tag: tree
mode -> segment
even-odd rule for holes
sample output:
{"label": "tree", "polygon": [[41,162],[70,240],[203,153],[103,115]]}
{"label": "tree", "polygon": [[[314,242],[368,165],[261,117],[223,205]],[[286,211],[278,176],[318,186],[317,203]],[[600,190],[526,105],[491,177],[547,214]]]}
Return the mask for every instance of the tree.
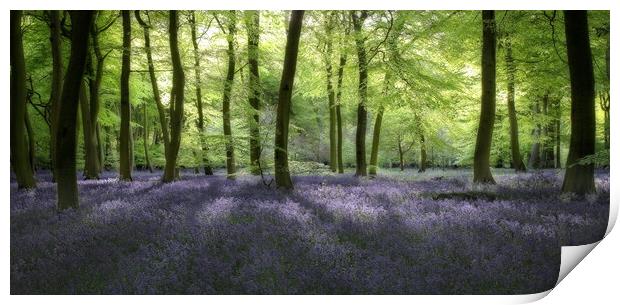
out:
{"label": "tree", "polygon": [[507,105],[510,129],[510,142],[512,162],[514,168],[516,172],[525,172],[526,168],[522,159],[520,151],[518,132],[518,123],[516,115],[515,102],[515,77],[516,69],[512,53],[512,44],[509,37],[506,37],[504,42],[505,58],[507,81]]}
{"label": "tree", "polygon": [[255,175],[261,174],[259,166],[261,154],[261,144],[259,115],[261,110],[260,99],[261,93],[260,86],[259,67],[258,63],[259,53],[260,29],[260,11],[245,11],[245,21],[247,30],[248,42],[247,46],[248,50],[249,76],[249,103],[252,109],[252,119],[250,123],[250,159],[251,173]]}
{"label": "tree", "polygon": [[22,11],[12,10],[10,13],[10,64],[11,68],[10,91],[10,146],[11,164],[17,180],[18,188],[32,188],[36,187],[36,182],[33,175],[31,162],[28,157],[28,149],[26,141],[25,127],[26,107],[26,71],[21,29]]}
{"label": "tree", "polygon": [[483,34],[482,43],[482,89],[480,118],[477,135],[474,156],[474,183],[495,183],[490,170],[490,154],[493,129],[495,118],[495,112],[496,104],[495,100],[496,90],[496,31],[494,11],[482,11],[482,30]]}
{"label": "tree", "polygon": [[595,110],[594,106],[595,88],[594,76],[589,34],[587,11],[564,11],[565,31],[571,88],[571,134],[567,166],[561,192],[583,194],[595,192],[594,177],[594,163],[585,164],[579,162],[582,158],[595,154]]}
{"label": "tree", "polygon": [[168,156],[170,149],[170,136],[168,126],[168,119],[166,115],[166,109],[162,102],[155,72],[154,62],[152,56],[152,50],[150,40],[150,30],[152,26],[150,20],[149,13],[145,11],[146,21],[141,16],[140,11],[135,11],[135,15],[138,22],[143,27],[145,49],[146,53],[148,69],[151,85],[153,97],[157,107],[161,130],[164,149],[164,156]]}
{"label": "tree", "polygon": [[344,37],[340,41],[340,50],[338,70],[337,83],[336,89],[335,110],[336,114],[337,136],[337,155],[338,173],[344,173],[343,154],[343,143],[342,120],[341,108],[342,96],[342,89],[344,70],[347,60],[347,51],[345,45],[350,31],[350,27],[347,19],[345,15],[345,19],[344,26],[345,28],[344,33]]}
{"label": "tree", "polygon": [[228,61],[227,74],[224,83],[224,87],[222,107],[223,121],[224,136],[226,151],[226,157],[227,179],[235,179],[236,171],[234,145],[231,126],[230,104],[232,88],[235,74],[235,55],[234,42],[236,31],[236,11],[230,11],[228,15],[228,27],[227,31],[221,26],[222,31],[227,33],[227,41],[228,47],[227,51]]}
{"label": "tree", "polygon": [[55,157],[55,146],[58,121],[60,101],[62,92],[63,70],[61,43],[61,26],[59,14],[59,11],[55,10],[51,10],[46,12],[49,18],[48,26],[49,26],[51,51],[52,55],[52,66],[51,85],[49,103],[51,110],[50,117],[50,160],[54,181],[56,176],[55,171],[56,166]]}
{"label": "tree", "polygon": [[328,12],[325,16],[324,26],[325,34],[325,52],[323,52],[323,60],[325,65],[326,77],[326,88],[328,97],[329,121],[329,135],[330,169],[332,172],[336,172],[338,167],[338,153],[337,148],[338,144],[337,133],[337,123],[335,101],[335,93],[332,80],[333,76],[332,58],[333,48],[333,41],[334,16],[332,12]]}
{"label": "tree", "polygon": [[200,55],[198,45],[198,41],[196,33],[196,25],[195,12],[191,11],[190,19],[189,19],[191,27],[191,34],[194,53],[194,66],[196,101],[196,105],[198,113],[198,118],[197,125],[199,133],[199,138],[201,146],[203,167],[205,175],[213,175],[210,161],[208,157],[208,149],[205,138],[205,128],[202,98],[202,83],[200,71],[201,70],[200,63]]}
{"label": "tree", "polygon": [[121,117],[120,140],[120,169],[119,167],[120,180],[132,181],[132,170],[133,164],[132,155],[132,135],[130,123],[131,117],[131,111],[129,85],[131,54],[131,20],[129,11],[122,11],[123,31],[123,39],[122,62],[120,88],[121,92],[120,105]]}
{"label": "tree", "polygon": [[153,171],[149,156],[148,142],[149,138],[149,128],[148,124],[149,124],[147,107],[147,103],[144,103],[143,106],[144,116],[143,120],[144,136],[143,142],[145,158],[145,165],[149,171],[150,172],[152,173]]}
{"label": "tree", "polygon": [[288,189],[293,188],[288,165],[288,133],[290,116],[291,100],[297,60],[298,50],[304,11],[294,10],[291,13],[288,29],[282,76],[280,84],[277,109],[274,160],[276,185],[281,188]]}
{"label": "tree", "polygon": [[83,84],[83,75],[86,62],[89,43],[88,39],[89,31],[93,21],[93,11],[70,11],[71,22],[72,26],[71,33],[71,48],[70,57],[64,80],[62,93],[60,101],[57,133],[55,137],[56,141],[56,175],[57,183],[58,209],[79,208],[76,171],[76,133],[78,108],[80,91]]}
{"label": "tree", "polygon": [[367,11],[361,11],[359,14],[355,12],[351,12],[353,23],[355,41],[358,59],[359,78],[358,89],[359,101],[357,109],[357,123],[355,147],[356,167],[356,176],[367,176],[365,141],[366,137],[367,113],[366,107],[367,99],[367,88],[368,76],[365,43],[365,39],[362,32],[362,28],[365,20],[368,16]]}
{"label": "tree", "polygon": [[162,181],[166,183],[174,181],[177,176],[176,167],[177,159],[181,141],[181,134],[184,106],[184,97],[185,77],[179,51],[178,34],[178,20],[177,11],[171,10],[169,13],[169,41],[172,65],[173,69],[173,74],[170,109],[170,145],[168,153],[166,156],[166,162]]}

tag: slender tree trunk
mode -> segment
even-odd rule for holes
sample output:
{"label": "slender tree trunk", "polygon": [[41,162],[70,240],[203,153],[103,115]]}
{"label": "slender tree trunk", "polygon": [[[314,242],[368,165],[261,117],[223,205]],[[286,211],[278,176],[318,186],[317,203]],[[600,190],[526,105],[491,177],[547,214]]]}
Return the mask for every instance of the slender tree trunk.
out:
{"label": "slender tree trunk", "polygon": [[420,163],[418,172],[421,173],[426,171],[427,161],[426,143],[425,138],[423,133],[421,133],[420,136]]}
{"label": "slender tree trunk", "polygon": [[11,10],[10,13],[10,64],[11,68],[10,91],[10,144],[11,164],[17,180],[18,188],[33,188],[37,186],[32,171],[32,167],[28,158],[24,119],[26,114],[26,76],[21,25],[22,15],[22,11]]}
{"label": "slender tree trunk", "polygon": [[507,77],[507,104],[510,129],[510,139],[512,163],[516,172],[525,172],[526,168],[521,156],[518,132],[518,123],[515,106],[515,75],[516,69],[512,53],[511,41],[508,38],[505,45],[505,58]]}
{"label": "slender tree trunk", "polygon": [[304,11],[294,10],[291,14],[288,30],[282,76],[279,91],[279,95],[277,107],[274,160],[276,185],[281,188],[289,189],[293,188],[288,165],[288,134],[292,94],[295,74],[300,37]]}
{"label": "slender tree trunk", "polygon": [[104,168],[105,158],[103,147],[103,145],[101,141],[101,128],[99,123],[97,123],[96,128],[97,148],[98,153],[99,157],[99,167],[98,171],[100,174],[102,173]]}
{"label": "slender tree trunk", "polygon": [[[532,136],[535,142],[532,145],[530,152],[530,156],[528,166],[531,168],[540,168],[541,161],[540,154],[541,131],[541,127],[539,123],[537,123],[534,130],[532,132]],[[532,107],[534,115],[538,119],[540,112],[539,100],[536,100]]]}
{"label": "slender tree trunk", "polygon": [[332,81],[333,75],[332,59],[333,47],[332,35],[333,27],[333,22],[331,13],[327,13],[325,17],[327,19],[325,23],[326,49],[323,55],[323,59],[326,71],[326,87],[328,99],[329,115],[329,126],[330,168],[331,172],[336,172],[338,170],[337,131],[337,121],[335,94]]}
{"label": "slender tree trunk", "polygon": [[179,51],[178,40],[178,20],[177,11],[170,10],[169,15],[169,40],[171,57],[173,69],[173,85],[171,94],[174,98],[174,102],[170,106],[171,117],[170,115],[171,127],[169,152],[166,158],[166,162],[163,179],[163,183],[171,182],[179,176],[176,164],[181,141],[181,133],[184,110],[184,100],[185,78],[181,59]]}
{"label": "slender tree trunk", "polygon": [[560,139],[561,133],[560,119],[561,117],[561,104],[560,100],[557,100],[557,104],[555,105],[556,109],[556,116],[554,121],[555,125],[555,147],[556,145],[555,152],[555,168],[562,168],[561,161],[561,153],[560,155],[561,147],[561,137]]}
{"label": "slender tree trunk", "polygon": [[204,119],[201,88],[202,84],[200,70],[201,72],[200,63],[200,56],[196,31],[195,11],[192,11],[190,20],[192,41],[194,50],[194,69],[196,93],[196,104],[198,112],[198,122],[197,122],[201,147],[201,158],[205,175],[214,175],[211,167],[211,163],[208,157],[208,148],[205,137]]}
{"label": "slender tree trunk", "polygon": [[145,103],[143,104],[144,114],[143,122],[144,128],[144,132],[143,136],[145,159],[146,166],[151,173],[154,171],[150,162],[148,146],[149,133],[148,126],[148,119],[147,104]]}
{"label": "slender tree trunk", "polygon": [[565,176],[563,181],[562,192],[567,192],[581,194],[591,193],[595,192],[594,177],[594,164],[583,165],[576,162],[581,159],[595,153],[595,121],[594,92],[595,84],[593,71],[592,58],[589,39],[587,11],[564,11],[567,50],[571,84],[571,136]]}
{"label": "slender tree trunk", "polygon": [[259,119],[260,109],[260,98],[261,92],[260,88],[259,67],[258,63],[260,32],[260,11],[246,11],[246,24],[248,39],[248,52],[249,74],[249,103],[252,108],[252,119],[250,123],[250,159],[251,173],[255,175],[260,175],[260,170],[259,166],[261,154],[261,150],[260,123]]}
{"label": "slender tree trunk", "polygon": [[[146,23],[142,18],[139,11],[135,11],[135,15],[138,22],[143,27],[144,39],[147,61],[153,96],[154,100],[155,100],[158,112],[164,147],[164,155],[168,159],[170,140],[168,125],[168,120],[166,116],[166,110],[161,99],[157,81],[152,55],[152,51],[150,41],[150,29],[151,25]],[[146,12],[146,13],[148,17],[148,12]]]}
{"label": "slender tree trunk", "polygon": [[[344,173],[343,152],[342,154],[343,144],[342,118],[341,111],[342,91],[342,87],[344,71],[344,67],[346,64],[347,59],[347,55],[346,50],[344,46],[344,41],[340,47],[340,54],[338,72],[336,93],[335,108],[336,115],[337,135],[337,155],[338,173]],[[349,33],[348,26],[345,32],[345,40],[348,36],[348,31]]]}
{"label": "slender tree trunk", "polygon": [[129,159],[132,157],[131,137],[132,137],[130,124],[131,118],[130,94],[129,90],[131,43],[131,20],[129,11],[122,11],[123,31],[123,45],[122,56],[121,79],[120,85],[121,93],[120,109],[121,115],[120,142],[120,169],[119,167],[120,180],[132,181],[132,160]]}
{"label": "slender tree trunk", "polygon": [[230,18],[228,26],[227,40],[228,44],[228,63],[227,76],[224,85],[223,101],[222,106],[224,135],[226,152],[226,157],[227,179],[236,179],[236,170],[234,149],[234,145],[231,126],[230,103],[235,71],[235,61],[234,38],[236,31],[236,11],[230,11],[229,14]]}
{"label": "slender tree trunk", "polygon": [[35,171],[35,144],[34,133],[28,112],[28,108],[26,105],[25,109],[25,113],[24,120],[26,130],[27,138],[28,156],[30,167],[31,170],[34,175]]}
{"label": "slender tree trunk", "polygon": [[88,51],[88,34],[93,21],[93,11],[70,11],[72,28],[71,39],[71,52],[69,62],[64,80],[63,89],[60,101],[57,133],[56,138],[56,165],[58,204],[58,209],[79,208],[77,184],[76,167],[77,118],[80,92],[83,82],[83,77]]}
{"label": "slender tree trunk", "polygon": [[365,44],[365,38],[363,37],[362,28],[364,21],[367,17],[366,11],[362,11],[359,16],[354,12],[352,12],[353,26],[355,33],[355,40],[358,58],[359,77],[358,92],[359,98],[360,100],[358,104],[357,112],[356,149],[356,176],[366,176],[367,174],[365,142],[366,136],[367,114],[366,106],[367,100],[367,80],[368,76],[367,69],[367,64]]}
{"label": "slender tree trunk", "polygon": [[91,111],[86,91],[86,85],[83,83],[80,90],[80,106],[83,131],[83,136],[85,153],[84,160],[84,179],[98,179],[99,175],[98,154],[96,140],[96,133],[91,130],[95,128],[92,124],[90,113]]}
{"label": "slender tree trunk", "polygon": [[545,123],[543,129],[545,134],[543,144],[543,168],[553,168],[554,166],[554,125],[552,120],[550,120],[549,105],[549,96],[543,102],[543,115],[545,119]]}
{"label": "slender tree trunk", "polygon": [[399,159],[400,171],[404,171],[404,152],[402,146],[402,141],[400,135],[398,137],[398,147]]}
{"label": "slender tree trunk", "polygon": [[61,29],[59,11],[55,10],[51,10],[47,12],[49,19],[50,40],[52,57],[52,69],[50,93],[49,103],[50,107],[50,120],[51,124],[50,139],[50,148],[52,172],[53,176],[53,181],[56,181],[55,177],[56,175],[55,171],[56,167],[55,156],[55,146],[59,112],[60,98],[62,93],[63,69],[61,45]]}
{"label": "slender tree trunk", "polygon": [[384,111],[384,107],[380,106],[378,110],[373,131],[373,136],[371,154],[369,169],[369,176],[376,176],[377,172],[378,154],[380,140],[380,136],[382,124],[382,120]]}
{"label": "slender tree trunk", "polygon": [[490,170],[490,154],[494,122],[495,118],[496,100],[496,32],[494,11],[482,11],[483,24],[482,55],[482,90],[480,118],[476,142],[474,157],[474,183],[495,183]]}

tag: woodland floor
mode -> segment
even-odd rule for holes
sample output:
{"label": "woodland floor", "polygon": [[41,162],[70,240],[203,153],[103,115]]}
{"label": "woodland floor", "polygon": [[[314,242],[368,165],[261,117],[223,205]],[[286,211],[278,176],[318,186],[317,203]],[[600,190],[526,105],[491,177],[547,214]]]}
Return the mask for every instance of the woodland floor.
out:
{"label": "woodland floor", "polygon": [[207,177],[184,172],[181,181],[170,184],[159,183],[160,173],[135,172],[133,183],[117,182],[114,173],[106,173],[101,181],[79,181],[81,208],[60,213],[55,211],[55,187],[48,174],[39,175],[39,188],[31,191],[17,191],[14,181],[10,188],[11,294],[368,294],[507,294],[540,292],[554,287],[559,272],[560,246],[591,243],[602,238],[607,226],[609,206],[609,171],[596,173],[597,194],[580,200],[559,193],[563,172],[554,170],[538,171],[517,175],[508,170],[494,171],[497,186],[471,186],[471,170],[432,170],[422,175],[411,169],[404,172],[385,171],[375,179],[357,179],[348,175],[295,176],[295,191],[286,193],[267,187],[256,177],[242,176],[235,181],[228,181],[221,175]]}

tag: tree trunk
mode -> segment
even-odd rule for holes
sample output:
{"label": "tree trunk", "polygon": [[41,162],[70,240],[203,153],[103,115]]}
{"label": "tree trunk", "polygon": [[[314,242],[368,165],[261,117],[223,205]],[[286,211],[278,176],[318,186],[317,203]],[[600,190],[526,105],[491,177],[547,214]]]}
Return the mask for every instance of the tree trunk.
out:
{"label": "tree trunk", "polygon": [[228,61],[227,76],[224,85],[223,101],[222,105],[223,123],[226,153],[226,157],[227,179],[235,179],[236,175],[236,168],[235,161],[234,146],[231,126],[230,107],[231,93],[234,79],[235,69],[235,61],[234,38],[236,31],[236,11],[230,11],[229,14],[230,18],[228,26],[227,40],[228,44],[228,51],[227,49]]}
{"label": "tree trunk", "polygon": [[196,99],[196,104],[198,112],[198,122],[197,122],[201,147],[201,160],[203,164],[203,168],[205,175],[213,175],[210,161],[208,157],[208,149],[205,137],[204,118],[202,100],[202,95],[201,86],[202,86],[200,70],[200,57],[196,32],[195,12],[192,10],[190,19],[192,40],[194,51],[194,67]]}
{"label": "tree trunk", "polygon": [[376,176],[377,172],[378,154],[379,145],[380,141],[380,137],[384,107],[380,106],[378,110],[373,131],[373,136],[371,154],[369,169],[369,176]]}
{"label": "tree trunk", "polygon": [[24,120],[26,131],[27,136],[28,158],[30,166],[30,168],[33,174],[35,173],[35,144],[34,133],[28,112],[28,108],[26,105],[25,109],[25,113]]}
{"label": "tree trunk", "polygon": [[594,90],[595,85],[590,44],[589,40],[587,11],[564,11],[567,50],[571,84],[571,136],[565,176],[563,181],[562,192],[566,192],[581,194],[591,193],[595,192],[594,177],[594,164],[583,165],[576,163],[581,159],[595,153],[595,126]]}
{"label": "tree trunk", "polygon": [[86,92],[86,85],[83,83],[80,90],[80,106],[83,131],[83,136],[85,153],[84,160],[84,179],[98,179],[99,177],[98,153],[96,139],[96,132],[93,127],[90,114],[91,110]]}
{"label": "tree trunk", "polygon": [[337,126],[335,94],[332,81],[333,75],[332,59],[333,47],[332,36],[333,24],[332,17],[329,12],[325,17],[327,19],[325,24],[326,46],[326,50],[323,54],[323,59],[326,71],[326,87],[328,99],[329,119],[329,126],[330,168],[331,172],[336,172],[338,168],[337,133]]}
{"label": "tree trunk", "polygon": [[181,133],[184,110],[184,95],[185,77],[179,51],[178,40],[178,20],[177,11],[171,10],[169,13],[169,39],[171,58],[173,70],[173,81],[171,96],[173,96],[174,101],[171,105],[170,111],[171,115],[170,117],[171,127],[169,152],[166,157],[166,161],[163,178],[163,183],[171,182],[178,178],[179,176],[176,164],[181,141]]}
{"label": "tree trunk", "polygon": [[146,23],[140,16],[140,12],[135,10],[135,15],[138,22],[143,27],[144,39],[147,61],[153,96],[157,107],[161,129],[164,148],[164,154],[166,158],[168,158],[169,150],[170,138],[168,126],[168,120],[166,116],[166,110],[161,100],[152,56],[152,51],[150,41],[150,29],[151,25]]}
{"label": "tree trunk", "polygon": [[56,157],[57,166],[56,175],[57,181],[58,209],[79,208],[76,169],[76,146],[77,135],[76,130],[79,98],[88,51],[88,38],[89,30],[93,20],[93,11],[70,11],[72,28],[71,39],[71,52],[69,62],[64,80],[63,89],[60,101],[57,133],[56,138]]}
{"label": "tree trunk", "polygon": [[[338,72],[336,93],[335,108],[336,115],[337,135],[337,155],[338,173],[344,173],[343,154],[342,152],[343,146],[342,117],[341,112],[342,90],[342,86],[344,71],[344,67],[346,64],[347,59],[347,55],[346,50],[344,46],[344,42],[341,42],[339,63]],[[348,37],[349,30],[348,26],[345,31],[345,37],[343,41]]]}
{"label": "tree trunk", "polygon": [[36,182],[33,175],[31,165],[28,158],[24,119],[26,114],[26,76],[21,25],[22,15],[22,11],[11,10],[10,13],[10,64],[11,68],[10,91],[10,146],[11,164],[17,180],[18,188],[32,188],[36,187]]}
{"label": "tree trunk", "polygon": [[476,141],[474,156],[474,183],[495,183],[490,170],[490,153],[495,116],[496,102],[496,33],[494,11],[482,11],[483,24],[482,55],[482,89],[480,118]]}
{"label": "tree trunk", "polygon": [[304,11],[294,10],[291,14],[290,22],[289,22],[282,76],[279,91],[279,95],[277,107],[274,160],[275,172],[275,179],[277,187],[288,189],[293,188],[288,165],[288,134],[292,94],[295,74],[300,37]]}
{"label": "tree trunk", "polygon": [[368,76],[367,71],[367,64],[365,44],[365,38],[363,37],[362,28],[364,21],[367,17],[366,11],[362,11],[359,16],[354,12],[352,12],[353,24],[355,35],[355,40],[358,58],[359,78],[358,90],[359,100],[357,111],[357,120],[356,141],[355,145],[356,149],[356,176],[367,176],[365,142],[366,136],[367,114],[366,106],[367,100],[367,80]]}
{"label": "tree trunk", "polygon": [[128,11],[122,11],[123,31],[123,39],[122,62],[120,88],[121,93],[120,104],[121,119],[120,138],[120,154],[119,158],[120,164],[119,172],[121,180],[132,181],[132,160],[130,160],[132,155],[131,138],[132,137],[130,124],[131,118],[131,111],[129,86],[130,70],[131,40],[131,19]]}
{"label": "tree trunk", "polygon": [[513,166],[516,172],[525,172],[526,168],[521,156],[518,132],[518,123],[515,106],[515,75],[516,69],[512,54],[511,42],[508,37],[505,46],[505,58],[507,78],[507,104],[509,121],[511,154]]}
{"label": "tree trunk", "polygon": [[553,126],[552,122],[549,117],[549,95],[543,101],[543,114],[545,121],[544,128],[543,155],[543,168],[554,168],[554,135]]}
{"label": "tree trunk", "polygon": [[423,133],[421,133],[420,136],[420,163],[418,172],[421,173],[426,171],[427,159],[426,145],[425,138]]}
{"label": "tree trunk", "polygon": [[398,137],[398,147],[399,159],[400,171],[404,171],[404,152],[402,146],[402,141],[400,135]]}
{"label": "tree trunk", "polygon": [[252,108],[252,119],[250,123],[250,159],[251,173],[255,175],[260,175],[260,170],[259,166],[261,154],[261,150],[260,123],[259,119],[260,111],[260,94],[261,96],[258,59],[259,55],[260,25],[260,11],[246,11],[246,24],[248,39],[248,52],[249,74],[249,103]]}
{"label": "tree trunk", "polygon": [[149,156],[148,143],[149,134],[148,125],[148,119],[147,104],[145,103],[143,104],[144,114],[143,123],[144,127],[144,131],[143,138],[144,146],[145,160],[146,166],[151,174],[153,171],[152,165],[151,165]]}
{"label": "tree trunk", "polygon": [[56,166],[55,157],[55,146],[59,112],[60,98],[62,93],[63,69],[61,45],[61,29],[59,11],[55,10],[51,10],[47,12],[49,19],[50,40],[52,57],[52,68],[51,83],[49,103],[51,109],[50,114],[51,129],[50,134],[50,144],[51,164],[53,177],[53,181],[56,181],[55,177],[56,175],[55,170]]}
{"label": "tree trunk", "polygon": [[561,153],[560,155],[561,147],[561,137],[560,139],[561,131],[560,121],[561,117],[561,101],[557,99],[557,104],[555,105],[556,109],[556,116],[554,121],[555,125],[555,147],[556,145],[555,152],[555,168],[562,168],[561,161]]}
{"label": "tree trunk", "polygon": [[[532,132],[532,136],[535,142],[532,145],[530,152],[530,156],[528,164],[529,168],[540,168],[541,161],[540,154],[540,149],[541,127],[538,122]],[[535,104],[532,105],[532,109],[534,114],[534,116],[538,121],[540,112],[539,102],[540,101],[536,100]]]}

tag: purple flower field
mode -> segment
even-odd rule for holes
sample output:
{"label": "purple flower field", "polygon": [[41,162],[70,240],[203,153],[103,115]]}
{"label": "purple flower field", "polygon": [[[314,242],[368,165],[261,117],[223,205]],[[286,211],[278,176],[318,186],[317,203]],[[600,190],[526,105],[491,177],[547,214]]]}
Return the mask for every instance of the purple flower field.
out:
{"label": "purple flower field", "polygon": [[471,171],[433,171],[423,174],[389,172],[372,180],[341,176],[294,176],[295,190],[288,193],[265,187],[257,177],[244,176],[230,182],[220,175],[208,177],[184,173],[181,181],[170,184],[159,183],[160,173],[136,172],[134,183],[118,182],[114,173],[106,173],[101,181],[79,181],[81,208],[58,213],[55,209],[55,187],[48,174],[38,175],[39,187],[31,191],[17,191],[16,184],[11,182],[10,220],[11,294],[459,294],[516,294],[540,292],[552,288],[557,280],[560,262],[560,246],[590,243],[602,238],[607,226],[609,206],[609,172],[598,172],[596,178],[597,194],[584,199],[559,194],[563,172],[548,170],[516,175],[510,172],[496,172],[497,186],[471,186]]}

